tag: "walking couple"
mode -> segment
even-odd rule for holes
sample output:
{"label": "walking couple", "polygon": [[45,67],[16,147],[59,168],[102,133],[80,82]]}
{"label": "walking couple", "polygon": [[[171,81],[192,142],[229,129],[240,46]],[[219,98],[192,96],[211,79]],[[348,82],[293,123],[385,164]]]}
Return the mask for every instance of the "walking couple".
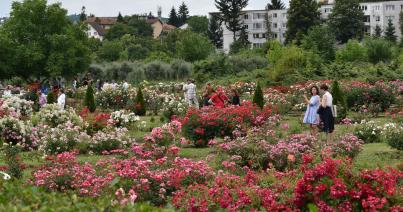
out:
{"label": "walking couple", "polygon": [[307,103],[307,110],[304,117],[303,123],[310,125],[311,131],[311,135],[316,136],[317,132],[318,125],[322,131],[326,133],[327,137],[327,143],[333,142],[334,122],[337,113],[335,108],[333,104],[333,98],[331,94],[327,85],[324,84],[320,86],[320,89],[323,94],[322,98],[319,97],[319,87],[315,86],[310,87],[311,97],[309,100],[306,94],[303,95],[306,105]]}

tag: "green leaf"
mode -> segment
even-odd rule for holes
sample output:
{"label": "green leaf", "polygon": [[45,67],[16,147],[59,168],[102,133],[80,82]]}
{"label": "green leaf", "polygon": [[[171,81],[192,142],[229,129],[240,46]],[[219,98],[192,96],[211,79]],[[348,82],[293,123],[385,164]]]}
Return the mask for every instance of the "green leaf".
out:
{"label": "green leaf", "polygon": [[309,212],[318,212],[318,209],[316,205],[311,203],[307,205]]}

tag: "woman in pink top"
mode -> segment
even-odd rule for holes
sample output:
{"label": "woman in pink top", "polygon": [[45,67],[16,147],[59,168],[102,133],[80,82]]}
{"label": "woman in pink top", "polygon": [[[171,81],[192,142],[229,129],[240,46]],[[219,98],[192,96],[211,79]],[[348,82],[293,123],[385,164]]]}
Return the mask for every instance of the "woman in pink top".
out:
{"label": "woman in pink top", "polygon": [[212,95],[209,102],[217,108],[224,108],[225,106],[225,101],[226,101],[230,100],[228,98],[223,91],[221,87],[218,87],[217,90],[217,92]]}

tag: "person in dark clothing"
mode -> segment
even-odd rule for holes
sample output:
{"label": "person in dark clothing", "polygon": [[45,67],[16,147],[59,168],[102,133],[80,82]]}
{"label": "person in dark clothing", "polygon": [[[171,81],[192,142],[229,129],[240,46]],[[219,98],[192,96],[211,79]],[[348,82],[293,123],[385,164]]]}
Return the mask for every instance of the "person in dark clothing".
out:
{"label": "person in dark clothing", "polygon": [[232,95],[231,99],[231,103],[232,105],[236,105],[240,106],[240,96],[236,89],[234,88],[232,88],[231,91]]}

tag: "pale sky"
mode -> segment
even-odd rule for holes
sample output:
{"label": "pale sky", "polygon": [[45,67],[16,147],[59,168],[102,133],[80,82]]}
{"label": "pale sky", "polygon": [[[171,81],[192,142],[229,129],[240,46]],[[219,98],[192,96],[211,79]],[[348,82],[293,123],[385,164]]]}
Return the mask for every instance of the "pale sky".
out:
{"label": "pale sky", "polygon": [[[183,1],[188,5],[190,11],[190,15],[206,15],[210,12],[216,11],[214,0],[52,0],[48,0],[49,3],[62,2],[62,7],[68,10],[68,14],[80,13],[83,4],[86,8],[87,14],[93,13],[97,16],[116,16],[120,12],[124,15],[140,14],[152,12],[156,16],[158,6],[162,6],[162,12],[164,17],[167,17],[173,5],[177,8]],[[9,16],[11,8],[11,3],[16,0],[0,0],[0,17]],[[264,9],[265,5],[271,0],[249,0],[249,6],[245,9]],[[283,0],[288,7],[288,0]]]}

